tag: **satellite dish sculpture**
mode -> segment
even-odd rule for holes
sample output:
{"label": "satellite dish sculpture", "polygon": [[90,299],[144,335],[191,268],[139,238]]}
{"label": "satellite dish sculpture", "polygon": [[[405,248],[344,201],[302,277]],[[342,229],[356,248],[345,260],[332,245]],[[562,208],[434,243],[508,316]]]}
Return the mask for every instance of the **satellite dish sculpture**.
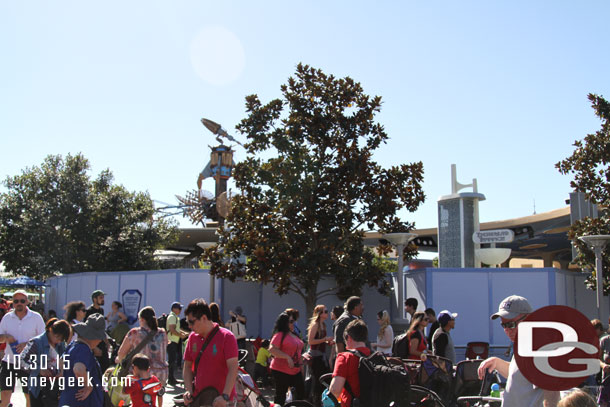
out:
{"label": "satellite dish sculpture", "polygon": [[223,144],[222,137],[243,146],[241,143],[227,133],[219,124],[204,118],[202,120],[203,125],[216,135],[216,138],[220,145],[211,148],[211,157],[209,162],[199,175],[197,182],[198,189],[202,194],[202,184],[203,180],[210,177],[216,179],[215,197],[219,223],[223,223],[228,214],[230,206],[227,194],[227,183],[232,174],[232,170],[235,165],[232,148]]}

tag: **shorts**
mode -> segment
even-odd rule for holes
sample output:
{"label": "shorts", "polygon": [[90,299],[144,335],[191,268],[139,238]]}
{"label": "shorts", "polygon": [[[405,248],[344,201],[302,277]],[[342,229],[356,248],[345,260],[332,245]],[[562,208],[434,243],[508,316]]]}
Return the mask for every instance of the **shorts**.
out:
{"label": "shorts", "polygon": [[[0,391],[14,391],[15,385],[20,379],[22,377],[29,377],[29,374],[21,370],[16,369],[11,365],[4,361],[2,361],[0,371]],[[28,394],[27,386],[22,386],[23,394]]]}

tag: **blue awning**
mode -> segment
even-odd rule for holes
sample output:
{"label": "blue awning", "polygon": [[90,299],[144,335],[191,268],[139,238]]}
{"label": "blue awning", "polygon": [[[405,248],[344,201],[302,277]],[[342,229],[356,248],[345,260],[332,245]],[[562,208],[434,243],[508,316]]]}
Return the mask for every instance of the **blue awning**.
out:
{"label": "blue awning", "polygon": [[34,279],[29,277],[25,277],[21,277],[11,278],[0,278],[0,286],[31,286],[40,287],[45,286],[45,283]]}

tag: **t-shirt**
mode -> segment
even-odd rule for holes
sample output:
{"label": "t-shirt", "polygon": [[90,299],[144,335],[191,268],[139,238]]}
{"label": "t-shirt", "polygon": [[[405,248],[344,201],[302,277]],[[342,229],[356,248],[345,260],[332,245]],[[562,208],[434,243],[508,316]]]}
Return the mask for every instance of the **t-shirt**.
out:
{"label": "t-shirt", "polygon": [[[147,379],[139,379],[134,376],[129,376],[130,380],[130,384],[123,387],[123,393],[130,395],[133,407],[156,407],[157,398],[157,394],[163,387],[159,379],[156,376],[152,375]],[[147,403],[144,399],[146,394],[149,396],[151,401]]]}
{"label": "t-shirt", "polygon": [[275,357],[271,362],[270,369],[285,373],[289,375],[295,375],[301,372],[303,342],[297,337],[289,333],[277,333],[272,337],[271,344],[276,348],[277,348],[291,357],[295,367],[289,367],[287,359]]}
{"label": "t-shirt", "polygon": [[166,329],[168,340],[172,342],[177,343],[180,341],[180,336],[176,335],[173,335],[170,331],[169,326],[171,325],[175,325],[175,330],[179,332],[180,330],[180,322],[178,317],[175,313],[171,312],[169,316],[167,317],[165,329]]}
{"label": "t-shirt", "polygon": [[[150,365],[151,373],[164,380],[166,380],[168,364],[166,360],[167,344],[167,336],[165,332],[162,328],[158,328],[156,333],[139,352],[147,356],[150,360]],[[151,330],[140,327],[130,330],[125,337],[123,343],[127,343],[128,349],[135,349],[149,334]]]}
{"label": "t-shirt", "polygon": [[45,332],[45,324],[40,314],[39,314],[28,309],[26,315],[21,319],[12,311],[5,315],[0,322],[0,334],[8,334],[13,336],[17,341],[6,346],[4,356],[2,360],[5,362],[13,364],[15,346],[19,344],[28,342],[31,339]]}
{"label": "t-shirt", "polygon": [[535,386],[525,378],[520,371],[513,356],[510,363],[506,387],[503,397],[502,407],[543,407],[544,393],[542,389]]}
{"label": "t-shirt", "polygon": [[[60,396],[59,402],[59,406],[98,407],[103,405],[103,390],[101,378],[101,370],[89,346],[81,342],[72,342],[68,347],[64,356],[65,364],[70,368],[64,371],[63,375],[65,382],[65,387]],[[73,380],[73,383],[78,383],[73,371],[74,366],[79,362],[85,365],[93,383],[93,389],[91,393],[84,401],[76,401],[76,393],[84,387],[75,385],[69,385]]]}
{"label": "t-shirt", "polygon": [[394,337],[393,329],[391,325],[385,326],[383,337],[379,337],[379,333],[377,339],[377,351],[378,351],[387,355],[392,355],[392,348]]}
{"label": "t-shirt", "polygon": [[415,339],[419,340],[417,348],[417,351],[422,352],[424,352],[427,348],[427,342],[425,338],[421,333],[419,330],[412,331],[409,337],[409,358],[411,359],[416,358],[420,358],[410,354],[410,344],[411,340]]}
{"label": "t-shirt", "polygon": [[268,361],[268,360],[271,355],[268,349],[261,347],[258,352],[256,360],[256,363],[264,367],[267,367]]}
{"label": "t-shirt", "polygon": [[101,314],[102,316],[106,315],[104,313],[104,309],[100,307],[101,308],[97,309],[92,305],[91,306],[87,308],[85,318],[83,322],[86,322],[87,318],[91,315],[96,314]]}
{"label": "t-shirt", "polygon": [[[334,367],[333,377],[339,376],[345,378],[351,390],[356,397],[360,397],[360,385],[358,372],[358,368],[360,357],[350,352],[342,352],[337,355]],[[352,397],[346,387],[348,386],[343,387],[339,400],[342,407],[351,407]],[[355,349],[365,356],[369,356],[371,354],[370,349],[364,347]]]}
{"label": "t-shirt", "polygon": [[[204,351],[200,359],[195,375],[195,394],[207,387],[212,386],[222,395],[224,389],[226,378],[228,373],[227,360],[234,358],[238,358],[238,351],[237,342],[233,334],[227,329],[220,327]],[[188,338],[183,360],[192,362],[195,370],[195,362],[205,341],[206,338],[192,331]],[[231,399],[235,394],[235,389],[231,389]],[[214,326],[219,325],[214,322]]]}
{"label": "t-shirt", "polygon": [[444,357],[451,360],[454,363],[456,363],[456,356],[453,341],[449,332],[445,332],[442,328],[438,328],[433,337],[433,351],[434,355]]}
{"label": "t-shirt", "polygon": [[343,336],[345,329],[349,323],[353,320],[358,318],[357,316],[353,315],[346,311],[335,321],[333,328],[334,332],[334,337],[335,343],[340,343],[345,344],[344,338]]}

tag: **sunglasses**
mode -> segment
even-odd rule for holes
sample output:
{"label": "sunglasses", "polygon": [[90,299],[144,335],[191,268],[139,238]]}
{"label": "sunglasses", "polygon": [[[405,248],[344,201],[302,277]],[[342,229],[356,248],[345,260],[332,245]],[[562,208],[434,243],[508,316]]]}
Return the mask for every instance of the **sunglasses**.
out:
{"label": "sunglasses", "polygon": [[323,312],[324,314],[328,314],[328,310],[324,310]]}
{"label": "sunglasses", "polygon": [[17,300],[13,300],[13,303],[17,304],[21,303],[24,304],[28,301],[24,299],[18,300],[20,299],[15,299]]}
{"label": "sunglasses", "polygon": [[512,329],[516,328],[519,322],[520,322],[527,317],[523,317],[515,321],[511,321],[503,323],[501,323],[501,326],[505,329]]}
{"label": "sunglasses", "polygon": [[194,325],[196,323],[197,319],[191,320],[192,319],[187,319],[188,325]]}

